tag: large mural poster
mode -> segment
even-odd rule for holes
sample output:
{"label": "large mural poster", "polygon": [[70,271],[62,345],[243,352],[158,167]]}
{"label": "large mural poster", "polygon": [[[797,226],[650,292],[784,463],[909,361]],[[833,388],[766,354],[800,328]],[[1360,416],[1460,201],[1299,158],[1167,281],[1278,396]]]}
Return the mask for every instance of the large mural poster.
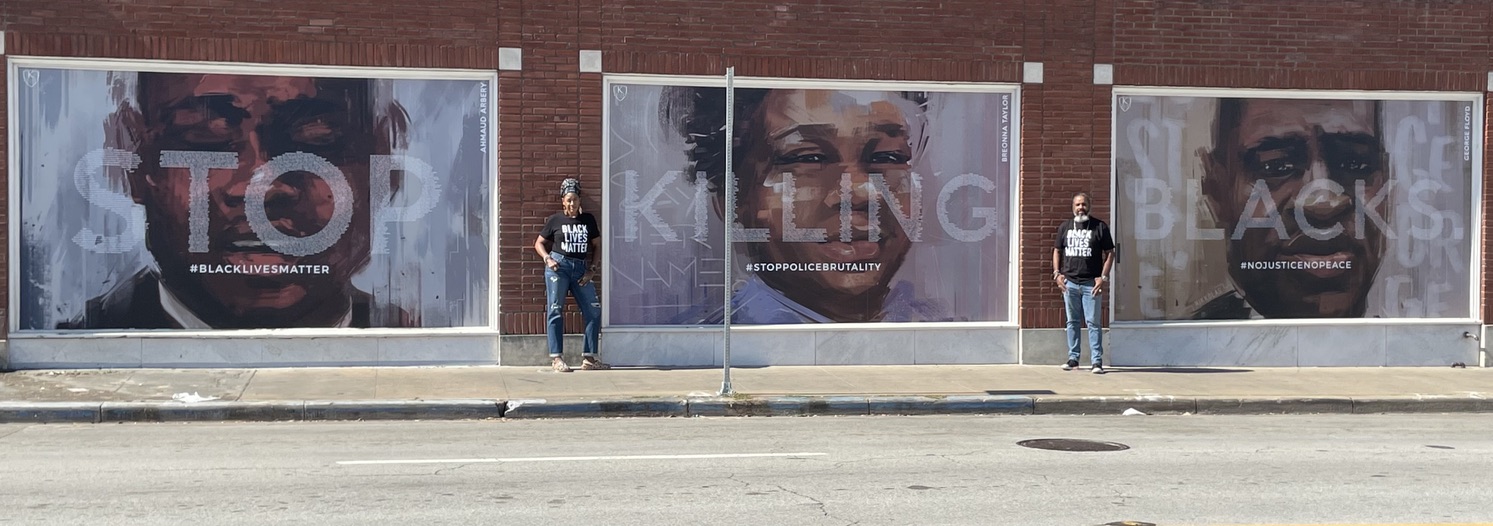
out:
{"label": "large mural poster", "polygon": [[1015,91],[908,90],[898,86],[806,87],[778,81],[736,85],[732,166],[725,166],[725,89],[719,86],[611,82],[608,94],[606,248],[608,262],[606,312],[611,326],[710,325],[723,322],[725,253],[723,223],[726,183],[735,183],[733,324],[788,324],[860,322],[986,322],[1011,320],[1012,166],[1016,143]]}
{"label": "large mural poster", "polygon": [[12,147],[18,161],[12,171],[19,250],[14,283],[19,330],[71,330],[434,327],[488,326],[489,322],[491,187],[495,179],[490,153],[490,81],[227,73],[220,66],[200,73],[180,64],[160,72],[143,68],[106,70],[20,66],[10,75],[15,102]]}
{"label": "large mural poster", "polygon": [[1116,99],[1115,147],[1117,243],[1120,247],[1115,283],[1116,321],[1320,318],[1472,318],[1475,175],[1479,173],[1474,153],[1479,118],[1474,100],[1295,98],[1119,95]]}

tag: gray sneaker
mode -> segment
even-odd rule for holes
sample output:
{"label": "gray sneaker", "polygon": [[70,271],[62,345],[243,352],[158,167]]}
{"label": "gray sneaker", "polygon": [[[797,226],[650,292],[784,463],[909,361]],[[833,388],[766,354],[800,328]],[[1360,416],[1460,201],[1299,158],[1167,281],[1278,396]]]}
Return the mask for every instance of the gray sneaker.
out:
{"label": "gray sneaker", "polygon": [[1064,371],[1075,369],[1078,365],[1078,361],[1069,359],[1062,367]]}
{"label": "gray sneaker", "polygon": [[1105,374],[1106,371],[1104,369],[1101,365],[1094,365],[1090,371],[1094,374]]}

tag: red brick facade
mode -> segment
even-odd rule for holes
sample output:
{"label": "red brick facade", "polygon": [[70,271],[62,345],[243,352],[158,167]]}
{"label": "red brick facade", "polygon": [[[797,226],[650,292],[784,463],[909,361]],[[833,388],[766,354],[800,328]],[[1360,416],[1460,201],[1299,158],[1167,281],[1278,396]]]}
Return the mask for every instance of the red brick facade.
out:
{"label": "red brick facade", "polygon": [[[539,3],[516,0],[453,0],[436,4],[367,0],[324,3],[142,0],[6,0],[0,10],[7,55],[121,58],[497,70],[500,47],[523,49],[522,71],[500,71],[498,264],[503,333],[541,334],[543,294],[531,246],[537,222],[555,209],[552,189],[561,178],[578,175],[592,195],[588,208],[598,209],[602,155],[602,73],[579,73],[579,50],[601,50],[606,73],[715,75],[732,65],[741,76],[1018,83],[1026,61],[1044,64],[1043,83],[1022,85],[1020,320],[1022,327],[1060,327],[1062,302],[1046,279],[1051,232],[1068,213],[1067,197],[1079,190],[1096,194],[1099,217],[1109,217],[1111,86],[1094,84],[1094,64],[1113,64],[1115,85],[1481,92],[1485,89],[1493,39],[1493,1],[1119,0],[941,0],[766,2],[711,0],[563,0]],[[4,107],[0,106],[0,138],[6,134]],[[9,183],[5,156],[0,154],[0,171]],[[0,200],[0,221],[5,221],[7,204]],[[0,97],[5,91],[4,71],[0,69]],[[1485,300],[1481,316],[1491,317]]]}

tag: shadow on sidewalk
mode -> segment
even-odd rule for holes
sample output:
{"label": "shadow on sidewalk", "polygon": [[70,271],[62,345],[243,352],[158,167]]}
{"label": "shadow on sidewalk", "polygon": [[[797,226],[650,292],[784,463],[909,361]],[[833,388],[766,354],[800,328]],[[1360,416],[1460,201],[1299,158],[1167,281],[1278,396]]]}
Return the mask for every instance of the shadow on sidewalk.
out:
{"label": "shadow on sidewalk", "polygon": [[1175,367],[1154,367],[1146,368],[1107,368],[1106,371],[1111,374],[1128,373],[1169,373],[1192,374],[1231,373],[1241,373],[1254,372],[1250,369],[1240,369]]}
{"label": "shadow on sidewalk", "polygon": [[985,393],[989,395],[1055,395],[1056,392],[1049,390],[986,390]]}

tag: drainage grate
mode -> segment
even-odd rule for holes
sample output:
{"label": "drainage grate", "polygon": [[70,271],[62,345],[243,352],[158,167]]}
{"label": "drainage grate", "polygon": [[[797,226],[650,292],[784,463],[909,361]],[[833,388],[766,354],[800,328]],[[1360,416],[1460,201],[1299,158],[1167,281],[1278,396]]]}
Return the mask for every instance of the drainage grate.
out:
{"label": "drainage grate", "polygon": [[1101,452],[1126,450],[1130,447],[1121,443],[1076,439],[1034,439],[1018,442],[1017,444],[1024,447],[1047,450],[1081,452]]}

